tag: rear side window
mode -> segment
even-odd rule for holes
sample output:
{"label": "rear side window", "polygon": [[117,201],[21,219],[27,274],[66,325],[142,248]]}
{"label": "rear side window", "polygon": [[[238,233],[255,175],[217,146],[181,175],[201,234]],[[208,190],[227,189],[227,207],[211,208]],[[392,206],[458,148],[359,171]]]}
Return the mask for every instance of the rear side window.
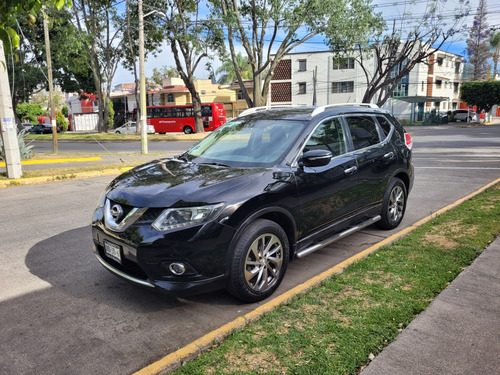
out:
{"label": "rear side window", "polygon": [[384,135],[386,137],[389,135],[392,128],[392,124],[389,121],[385,116],[376,116],[376,118],[380,125]]}
{"label": "rear side window", "polygon": [[374,118],[370,116],[346,116],[346,120],[348,124],[350,131],[353,144],[355,150],[357,150],[371,146],[376,144],[380,142],[380,138],[376,123]]}

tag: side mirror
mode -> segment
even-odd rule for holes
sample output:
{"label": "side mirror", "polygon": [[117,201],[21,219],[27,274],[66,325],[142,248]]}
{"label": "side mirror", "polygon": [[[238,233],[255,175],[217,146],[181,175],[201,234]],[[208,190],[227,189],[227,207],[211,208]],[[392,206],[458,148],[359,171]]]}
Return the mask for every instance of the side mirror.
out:
{"label": "side mirror", "polygon": [[331,152],[327,150],[311,150],[304,153],[300,160],[300,165],[308,167],[319,167],[323,166],[328,165],[331,160],[333,156]]}

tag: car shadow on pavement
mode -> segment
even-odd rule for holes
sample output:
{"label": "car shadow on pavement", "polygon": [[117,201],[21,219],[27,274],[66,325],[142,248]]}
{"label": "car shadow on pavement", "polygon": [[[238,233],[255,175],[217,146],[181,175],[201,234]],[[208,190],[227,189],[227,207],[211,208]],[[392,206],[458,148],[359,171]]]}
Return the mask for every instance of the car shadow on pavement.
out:
{"label": "car shadow on pavement", "polygon": [[92,243],[90,227],[83,227],[65,232],[39,242],[29,250],[25,262],[30,272],[60,290],[74,297],[92,300],[99,299],[104,303],[139,312],[148,312],[176,308],[189,303],[200,303],[228,305],[236,305],[240,303],[224,291],[220,292],[182,298],[176,298],[160,292],[134,285],[113,275],[101,266],[91,250]]}

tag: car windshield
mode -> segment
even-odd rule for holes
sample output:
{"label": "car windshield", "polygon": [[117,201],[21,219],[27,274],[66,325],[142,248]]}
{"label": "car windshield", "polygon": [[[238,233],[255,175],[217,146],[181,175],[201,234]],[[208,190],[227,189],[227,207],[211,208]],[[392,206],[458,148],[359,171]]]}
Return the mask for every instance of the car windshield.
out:
{"label": "car windshield", "polygon": [[255,166],[260,167],[273,165],[282,157],[304,127],[306,122],[297,120],[277,119],[259,119],[243,117],[227,123],[213,132],[183,155],[188,160],[196,163],[223,164],[233,166],[250,167]]}

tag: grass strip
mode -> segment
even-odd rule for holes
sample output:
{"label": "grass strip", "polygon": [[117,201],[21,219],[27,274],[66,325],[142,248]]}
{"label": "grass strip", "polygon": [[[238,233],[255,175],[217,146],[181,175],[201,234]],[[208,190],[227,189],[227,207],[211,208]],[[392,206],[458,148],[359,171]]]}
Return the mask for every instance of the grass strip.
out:
{"label": "grass strip", "polygon": [[193,361],[185,363],[177,370],[178,374],[358,374],[367,364],[371,355],[379,354],[420,312],[426,309],[432,300],[500,234],[500,186],[496,185],[472,199],[432,220],[407,236],[391,245],[348,267],[343,274],[336,275],[318,287],[295,298],[242,329],[234,332],[222,343]]}

